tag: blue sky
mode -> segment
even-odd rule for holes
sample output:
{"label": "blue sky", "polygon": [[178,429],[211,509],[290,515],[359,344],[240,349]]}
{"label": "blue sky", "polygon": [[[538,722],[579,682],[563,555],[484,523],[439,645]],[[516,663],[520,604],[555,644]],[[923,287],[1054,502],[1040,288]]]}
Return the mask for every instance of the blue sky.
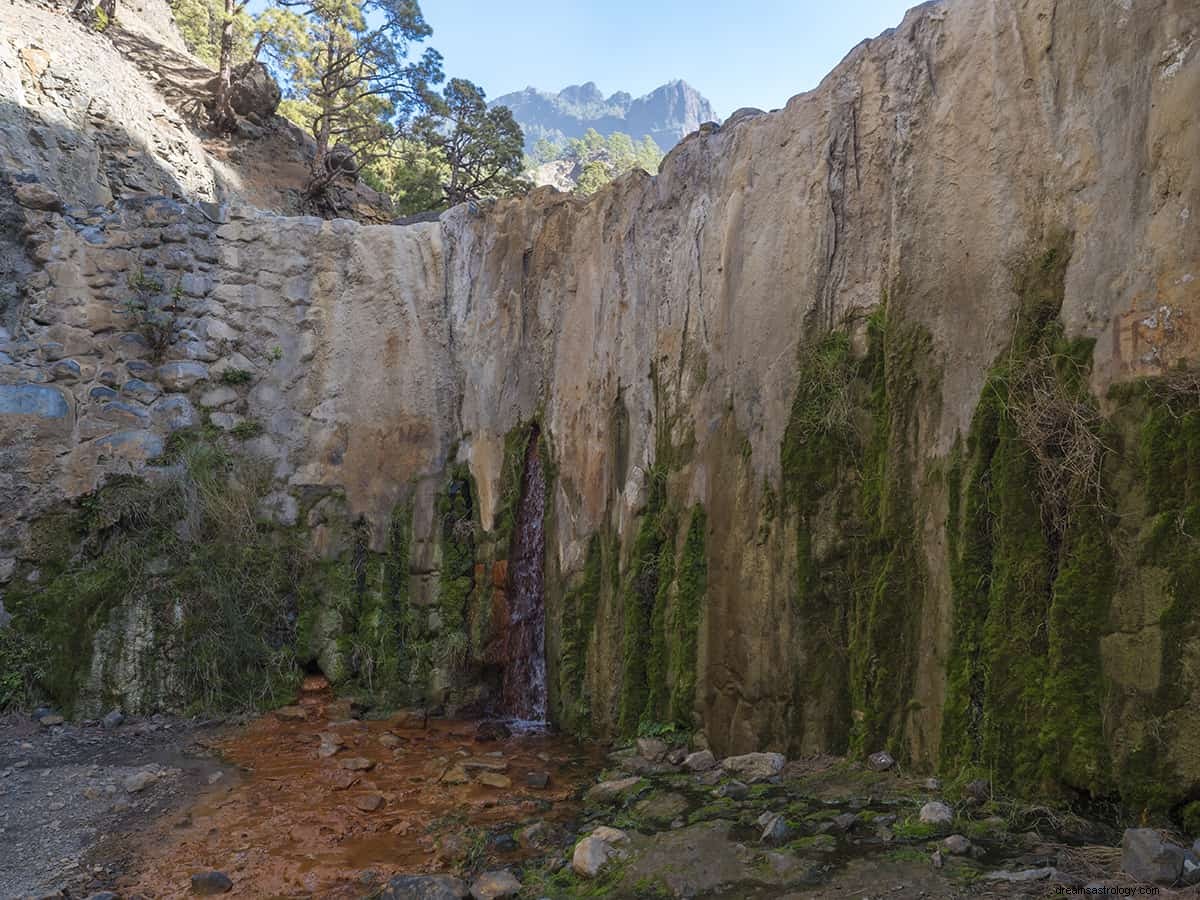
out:
{"label": "blue sky", "polygon": [[481,85],[491,98],[529,86],[555,91],[567,85],[593,80],[606,95],[621,89],[638,96],[671,79],[684,78],[708,98],[722,117],[741,106],[782,107],[793,94],[812,88],[855,44],[899,23],[905,10],[919,0],[767,0],[741,3],[670,0],[421,0],[421,7],[434,32],[430,43],[444,55],[447,76],[465,77]]}

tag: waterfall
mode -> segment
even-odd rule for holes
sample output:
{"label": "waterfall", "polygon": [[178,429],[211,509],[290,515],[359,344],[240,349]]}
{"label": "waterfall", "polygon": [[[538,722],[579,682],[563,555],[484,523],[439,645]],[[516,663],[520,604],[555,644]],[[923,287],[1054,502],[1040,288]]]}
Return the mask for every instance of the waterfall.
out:
{"label": "waterfall", "polygon": [[539,451],[539,430],[534,425],[526,448],[520,496],[508,568],[508,593],[509,621],[505,639],[505,666],[502,684],[503,711],[514,718],[531,722],[545,722],[547,718],[547,698],[545,648],[544,563],[545,540],[544,529],[546,484]]}

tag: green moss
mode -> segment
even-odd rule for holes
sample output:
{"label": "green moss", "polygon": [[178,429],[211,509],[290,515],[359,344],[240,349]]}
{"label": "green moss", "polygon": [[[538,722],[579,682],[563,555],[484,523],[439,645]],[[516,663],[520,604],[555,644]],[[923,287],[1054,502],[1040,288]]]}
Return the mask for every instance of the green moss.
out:
{"label": "green moss", "polygon": [[1014,278],[1020,302],[1010,346],[990,372],[965,443],[956,446],[946,478],[951,502],[947,528],[954,601],[954,623],[942,733],[943,769],[949,774],[966,770],[986,772],[997,784],[1022,792],[1065,784],[1098,797],[1112,782],[1101,720],[1102,680],[1099,652],[1099,625],[1106,619],[1115,578],[1109,520],[1081,484],[1052,469],[1074,438],[1065,425],[1042,434],[1020,414],[1033,378],[1056,398],[1050,412],[1071,407],[1082,421],[1099,422],[1086,389],[1092,343],[1066,340],[1057,319],[1069,250],[1068,236],[1052,235],[1049,248],[1024,260]]}
{"label": "green moss", "polygon": [[578,732],[587,730],[590,708],[587,692],[586,671],[588,647],[591,639],[601,592],[603,570],[601,537],[594,534],[589,543],[583,573],[577,584],[566,592],[563,604],[563,637],[559,675],[559,692],[563,723],[571,731]]}
{"label": "green moss", "polygon": [[232,386],[245,384],[251,381],[253,376],[251,372],[243,369],[233,368],[228,368],[221,373],[220,382],[223,384]]}
{"label": "green moss", "polygon": [[262,434],[264,430],[263,426],[259,421],[247,419],[237,423],[230,431],[231,435],[239,440],[250,440]]}
{"label": "green moss", "polygon": [[697,685],[698,636],[707,589],[707,518],[703,507],[695,506],[693,510],[677,574],[678,586],[670,648],[672,681],[668,713],[669,719],[686,729],[693,725]]}
{"label": "green moss", "polygon": [[950,826],[941,826],[922,822],[915,818],[908,818],[895,823],[892,829],[895,836],[903,840],[925,840],[943,833],[948,833]]}
{"label": "green moss", "polygon": [[919,601],[923,590],[915,540],[913,502],[908,482],[912,469],[910,447],[916,404],[925,390],[929,336],[923,329],[890,318],[882,305],[867,321],[868,352],[855,356],[849,330],[835,330],[801,346],[798,385],[781,451],[783,507],[797,519],[797,615],[801,621],[799,650],[806,661],[797,689],[806,696],[821,697],[828,719],[820,724],[837,749],[890,746],[901,749],[917,653],[915,643]]}

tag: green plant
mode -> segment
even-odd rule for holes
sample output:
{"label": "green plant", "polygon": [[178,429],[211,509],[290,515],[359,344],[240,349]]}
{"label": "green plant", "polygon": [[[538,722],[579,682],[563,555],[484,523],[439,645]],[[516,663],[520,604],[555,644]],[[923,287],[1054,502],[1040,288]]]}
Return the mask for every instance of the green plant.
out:
{"label": "green plant", "polygon": [[222,372],[220,378],[222,384],[233,386],[249,383],[253,378],[252,373],[247,370],[235,368],[229,368]]}
{"label": "green plant", "polygon": [[129,275],[127,282],[133,294],[125,304],[125,313],[134,320],[134,328],[145,341],[154,360],[161,361],[172,343],[178,330],[178,325],[174,313],[163,301],[161,294],[163,287],[162,283],[146,275],[143,270],[139,269]]}
{"label": "green plant", "polygon": [[233,436],[239,440],[249,440],[259,436],[263,433],[264,429],[262,424],[256,420],[246,419],[234,425],[230,432]]}

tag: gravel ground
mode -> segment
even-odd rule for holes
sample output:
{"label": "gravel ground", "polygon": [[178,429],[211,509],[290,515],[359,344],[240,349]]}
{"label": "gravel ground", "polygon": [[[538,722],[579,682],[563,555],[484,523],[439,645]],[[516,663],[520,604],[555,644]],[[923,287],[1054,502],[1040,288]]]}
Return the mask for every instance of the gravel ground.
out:
{"label": "gravel ground", "polygon": [[225,776],[225,769],[205,748],[215,726],[157,716],[108,728],[89,722],[46,727],[24,715],[0,716],[0,898],[53,897],[83,898],[109,887],[125,868],[135,850],[134,839],[142,828],[180,808],[203,787]]}

